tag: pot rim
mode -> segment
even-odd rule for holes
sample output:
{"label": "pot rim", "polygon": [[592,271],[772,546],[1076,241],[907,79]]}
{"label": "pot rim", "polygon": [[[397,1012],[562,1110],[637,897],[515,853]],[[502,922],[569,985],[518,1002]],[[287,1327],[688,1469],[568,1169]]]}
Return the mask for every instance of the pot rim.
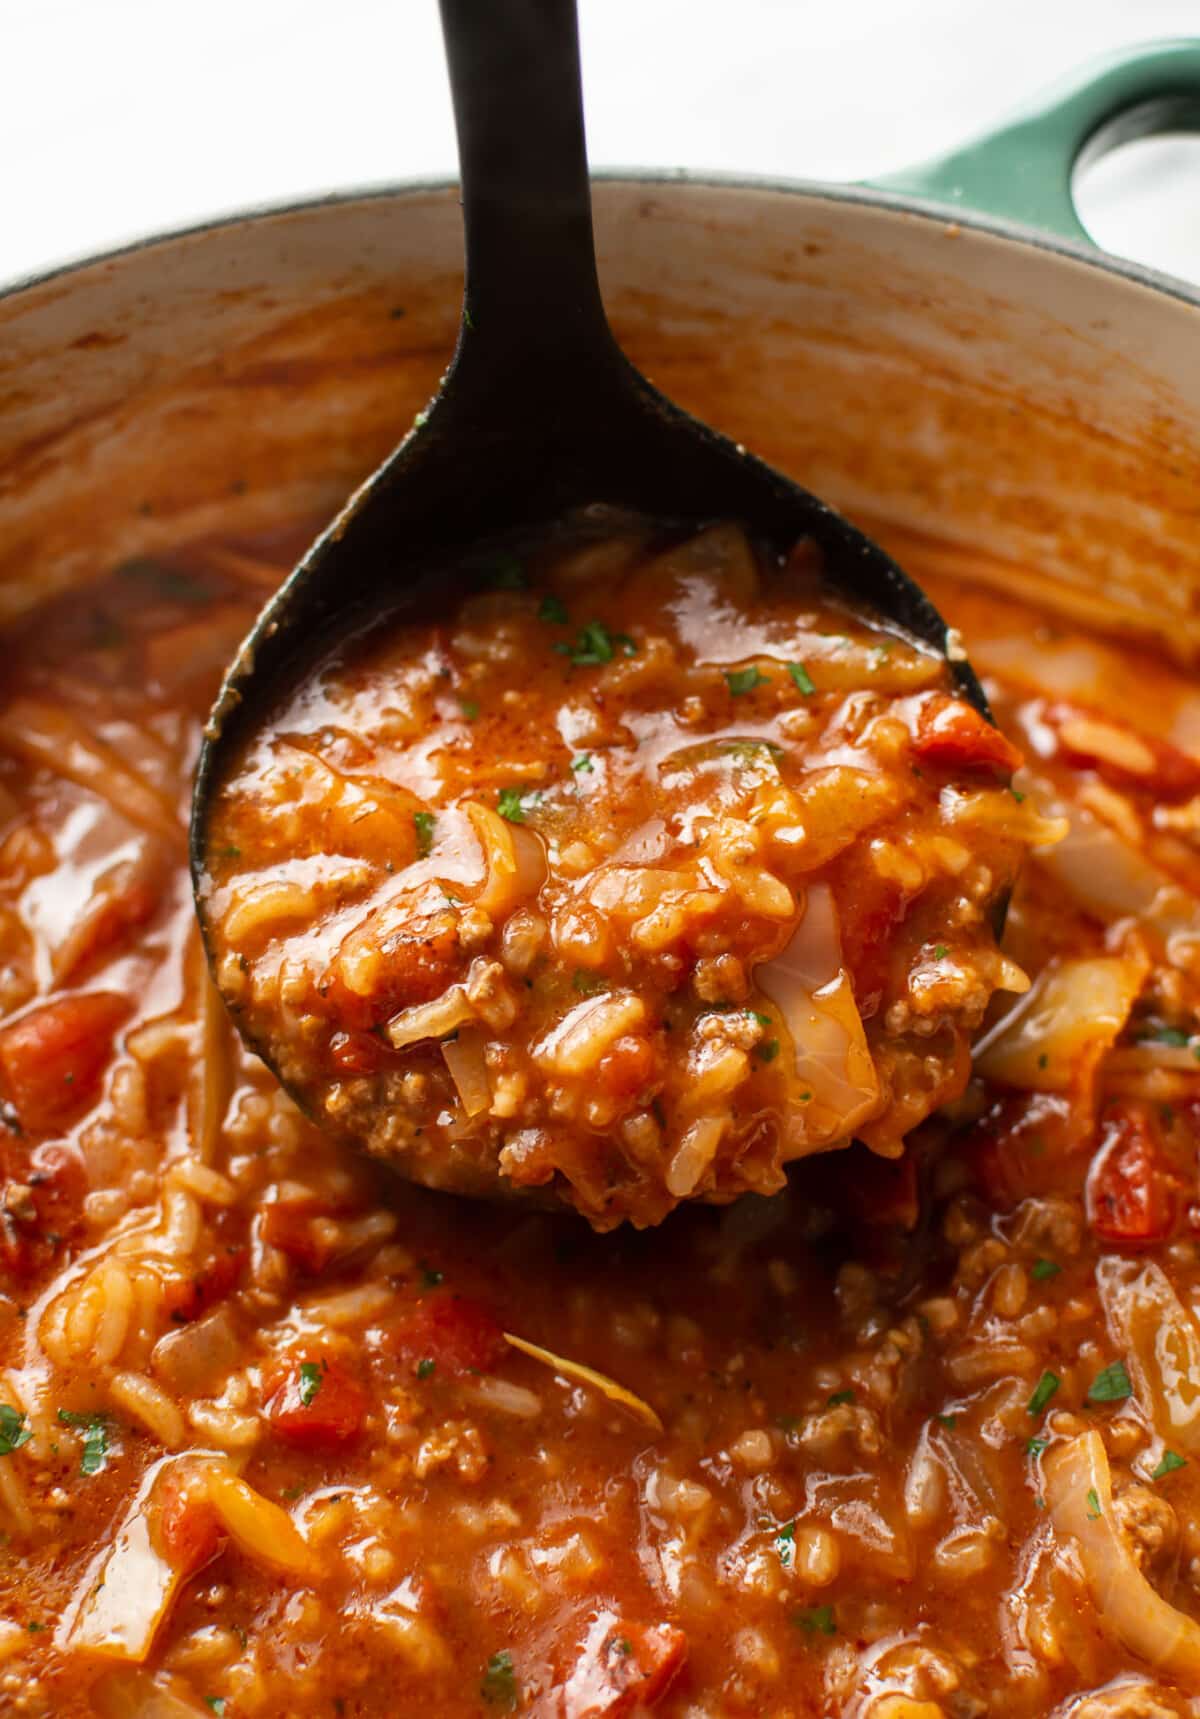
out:
{"label": "pot rim", "polygon": [[[592,183],[650,187],[665,186],[781,194],[841,205],[871,208],[981,233],[1038,252],[1047,252],[1161,294],[1200,310],[1200,285],[1103,250],[1090,243],[1066,237],[1001,216],[885,188],[734,171],[659,168],[609,167],[592,171]],[[458,190],[458,179],[448,175],[364,184],[257,203],[147,233],[102,250],[71,256],[0,284],[0,305],[97,265],[121,261],[161,245],[207,235],[284,216],[311,213],[354,203],[385,201]]]}

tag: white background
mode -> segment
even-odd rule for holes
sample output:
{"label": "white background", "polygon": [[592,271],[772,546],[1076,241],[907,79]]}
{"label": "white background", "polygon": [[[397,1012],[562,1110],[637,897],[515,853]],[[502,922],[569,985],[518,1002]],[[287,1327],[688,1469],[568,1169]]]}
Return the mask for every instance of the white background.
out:
{"label": "white background", "polygon": [[[29,0],[0,0],[0,281],[143,233],[253,203],[342,186],[453,171],[455,151],[434,0]],[[1200,32],[1200,0],[753,0],[580,0],[591,158],[596,164],[682,166],[851,179],[894,170],[961,141],[1090,56],[1129,42]],[[1095,173],[1087,206],[1093,226],[1123,250],[1200,279],[1200,145],[1199,141],[1136,147]]]}

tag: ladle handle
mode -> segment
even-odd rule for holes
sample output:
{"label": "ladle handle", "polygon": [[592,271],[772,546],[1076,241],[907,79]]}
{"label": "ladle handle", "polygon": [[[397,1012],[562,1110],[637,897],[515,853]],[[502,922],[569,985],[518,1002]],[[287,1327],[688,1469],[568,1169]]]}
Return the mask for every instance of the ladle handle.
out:
{"label": "ladle handle", "polygon": [[466,291],[455,387],[467,386],[475,375],[491,395],[506,384],[520,391],[504,403],[508,411],[530,408],[530,391],[543,395],[568,387],[585,391],[590,373],[613,370],[618,354],[603,311],[596,271],[586,150],[575,0],[439,0],[459,148],[466,249]]}

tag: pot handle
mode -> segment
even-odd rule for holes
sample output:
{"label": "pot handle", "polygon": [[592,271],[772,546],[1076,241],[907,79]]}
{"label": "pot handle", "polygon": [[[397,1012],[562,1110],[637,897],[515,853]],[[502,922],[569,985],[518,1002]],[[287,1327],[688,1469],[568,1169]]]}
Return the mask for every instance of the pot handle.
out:
{"label": "pot handle", "polygon": [[1072,176],[1080,160],[1092,159],[1125,142],[1156,131],[1200,128],[1200,39],[1175,39],[1118,50],[1075,72],[1013,114],[1008,121],[950,153],[869,183],[868,189],[896,191],[1037,228],[1063,238],[1095,245],[1077,215],[1072,194]]}

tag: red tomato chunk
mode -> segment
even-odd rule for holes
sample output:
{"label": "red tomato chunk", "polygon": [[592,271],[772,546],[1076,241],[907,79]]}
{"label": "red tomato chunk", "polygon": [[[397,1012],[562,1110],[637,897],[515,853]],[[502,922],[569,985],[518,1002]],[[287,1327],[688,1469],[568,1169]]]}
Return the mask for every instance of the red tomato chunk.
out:
{"label": "red tomato chunk", "polygon": [[1022,756],[1016,747],[972,706],[944,695],[932,695],[921,709],[913,750],[919,759],[935,767],[951,770],[978,770],[1009,775],[1023,763]]}
{"label": "red tomato chunk", "polygon": [[553,1711],[563,1719],[614,1719],[644,1710],[665,1695],[687,1657],[687,1640],[683,1632],[667,1624],[648,1626],[627,1623],[605,1610],[592,1624],[575,1666]]}
{"label": "red tomato chunk", "polygon": [[196,1319],[222,1299],[231,1291],[240,1276],[245,1256],[245,1249],[229,1247],[219,1251],[186,1281],[173,1283],[167,1289],[164,1299],[170,1317],[174,1323],[186,1323]]}
{"label": "red tomato chunk", "polygon": [[492,1370],[506,1351],[501,1328],[488,1310],[477,1302],[449,1293],[432,1294],[419,1303],[395,1332],[395,1344],[399,1352],[416,1365],[431,1359],[440,1372],[454,1376]]}
{"label": "red tomato chunk", "polygon": [[310,1450],[328,1449],[348,1443],[360,1433],[368,1402],[361,1386],[339,1362],[325,1357],[297,1357],[265,1403],[265,1414],[276,1436],[296,1448]]}
{"label": "red tomato chunk", "polygon": [[1146,1244],[1164,1239],[1173,1228],[1176,1201],[1174,1182],[1147,1113],[1130,1105],[1109,1111],[1102,1120],[1100,1144],[1093,1160],[1088,1183],[1088,1213],[1093,1231],[1103,1241],[1126,1245]]}
{"label": "red tomato chunk", "polygon": [[153,1493],[156,1512],[153,1518],[153,1533],[163,1555],[173,1567],[186,1575],[192,1575],[213,1560],[221,1548],[222,1536],[219,1520],[207,1495],[202,1472],[172,1465],[161,1474]]}
{"label": "red tomato chunk", "polygon": [[130,1010],[126,1000],[108,992],[64,996],[22,1017],[0,1031],[0,1080],[23,1129],[35,1132],[51,1132],[84,1110],[93,1100],[112,1052],[115,1032]]}

